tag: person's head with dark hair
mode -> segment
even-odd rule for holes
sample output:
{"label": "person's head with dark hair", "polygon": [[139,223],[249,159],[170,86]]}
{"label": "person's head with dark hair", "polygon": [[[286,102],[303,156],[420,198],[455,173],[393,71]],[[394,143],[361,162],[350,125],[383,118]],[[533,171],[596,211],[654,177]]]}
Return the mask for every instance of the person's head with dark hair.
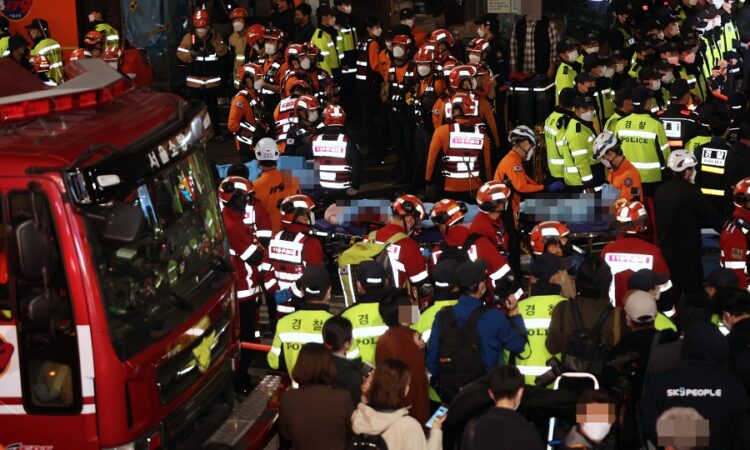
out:
{"label": "person's head with dark hair", "polygon": [[704,290],[708,296],[709,300],[713,298],[719,289],[729,287],[739,287],[739,281],[737,276],[733,270],[726,268],[720,267],[711,271],[704,283]]}
{"label": "person's head with dark hair", "polygon": [[316,14],[318,21],[319,26],[324,27],[333,27],[335,24],[335,15],[333,11],[330,6],[321,5],[316,10]]}
{"label": "person's head with dark hair", "polygon": [[607,297],[610,284],[612,280],[612,273],[608,264],[599,255],[592,255],[587,257],[579,267],[576,277],[576,285],[579,296],[587,298],[603,298]]}
{"label": "person's head with dark hair", "polygon": [[459,291],[455,274],[455,270],[458,264],[456,260],[454,259],[445,258],[440,260],[435,267],[432,274],[435,287],[435,291],[434,295],[436,301],[445,300],[455,300],[458,296]]}
{"label": "person's head with dark hair", "polygon": [[576,403],[576,431],[584,436],[589,440],[598,444],[602,442],[607,436],[615,419],[614,403],[610,395],[607,391],[594,389],[587,389],[580,394]]}
{"label": "person's head with dark hair", "polygon": [[405,408],[405,400],[409,389],[410,377],[409,367],[399,360],[393,359],[387,359],[376,367],[370,387],[367,393],[368,403],[373,409],[380,410],[390,410]]}
{"label": "person's head with dark hair", "polygon": [[291,374],[294,381],[301,386],[312,385],[330,385],[334,382],[336,375],[336,369],[331,352],[326,348],[324,344],[316,343],[307,343],[301,349]]}
{"label": "person's head with dark hair", "polygon": [[368,16],[364,18],[364,24],[366,28],[375,28],[376,26],[380,27],[381,25],[381,20],[376,17],[372,16]]}
{"label": "person's head with dark hair", "polygon": [[327,320],[323,327],[323,337],[324,345],[328,347],[331,352],[343,356],[351,347],[353,339],[353,328],[352,324],[347,318],[340,316],[334,316]]}
{"label": "person's head with dark hair", "polygon": [[708,122],[709,128],[713,137],[725,137],[728,131],[730,125],[730,121],[727,113],[717,108],[714,114],[710,118]]}
{"label": "person's head with dark hair", "polygon": [[295,7],[294,12],[294,20],[296,24],[300,27],[305,26],[310,23],[310,17],[312,13],[312,9],[310,5],[306,3],[301,3]]}
{"label": "person's head with dark hair", "polygon": [[304,301],[308,303],[327,303],[331,295],[331,286],[330,279],[325,264],[316,264],[307,266],[304,271],[301,278],[297,282],[297,288],[302,292]]}
{"label": "person's head with dark hair", "polygon": [[238,176],[249,180],[249,169],[243,164],[239,163],[235,163],[230,166],[227,170],[227,177],[232,176]]}
{"label": "person's head with dark hair", "polygon": [[506,365],[495,368],[490,372],[488,383],[489,387],[488,392],[496,407],[516,410],[520,404],[524,390],[524,377],[516,367],[511,365]]}
{"label": "person's head with dark hair", "polygon": [[676,306],[676,323],[679,333],[684,334],[694,323],[708,321],[710,320],[714,309],[708,296],[704,293],[697,293],[685,296]]}
{"label": "person's head with dark hair", "polygon": [[381,300],[378,306],[378,310],[385,324],[389,327],[397,327],[404,323],[410,322],[403,314],[410,309],[412,304],[407,291],[404,289],[393,289]]}
{"label": "person's head with dark hair", "polygon": [[750,293],[746,290],[739,287],[727,287],[718,289],[715,300],[721,313],[721,320],[730,331],[740,321],[750,318]]}
{"label": "person's head with dark hair", "polygon": [[558,105],[562,108],[568,110],[572,110],[574,106],[575,100],[578,95],[576,89],[570,87],[566,87],[561,90],[558,97]]}
{"label": "person's head with dark hair", "polygon": [[487,265],[485,261],[481,260],[470,262],[464,262],[458,265],[455,272],[456,281],[460,290],[461,294],[470,296],[478,299],[483,297],[486,291],[486,273]]}
{"label": "person's head with dark hair", "polygon": [[357,277],[356,286],[358,294],[370,297],[377,297],[381,298],[385,296],[389,281],[386,275],[386,271],[382,264],[375,261],[364,261],[357,266]]}

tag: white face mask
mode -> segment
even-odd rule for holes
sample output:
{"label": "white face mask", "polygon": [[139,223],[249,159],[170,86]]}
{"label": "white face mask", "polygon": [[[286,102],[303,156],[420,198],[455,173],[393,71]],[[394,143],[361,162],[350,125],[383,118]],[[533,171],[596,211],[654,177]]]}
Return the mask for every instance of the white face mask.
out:
{"label": "white face mask", "polygon": [[318,121],[319,116],[317,111],[312,111],[308,113],[308,120],[310,123],[314,123]]}
{"label": "white face mask", "polygon": [[611,428],[612,424],[608,423],[598,422],[588,422],[580,424],[580,427],[587,437],[597,442],[601,442],[608,434]]}
{"label": "white face mask", "polygon": [[575,61],[578,57],[579,55],[577,50],[575,50],[568,52],[566,55],[569,61]]}
{"label": "white face mask", "polygon": [[714,20],[713,25],[714,28],[717,28],[722,26],[722,20],[721,16],[717,16]]}
{"label": "white face mask", "polygon": [[650,84],[650,89],[653,91],[659,91],[657,90],[661,89],[661,80],[656,80],[651,83]]}
{"label": "white face mask", "polygon": [[481,56],[475,53],[469,53],[468,58],[470,63],[479,63],[481,60]]}
{"label": "white face mask", "polygon": [[612,167],[610,160],[603,158],[601,160],[602,165],[607,169],[611,169]]}
{"label": "white face mask", "polygon": [[597,46],[592,46],[594,47],[584,48],[584,50],[587,54],[591,54],[598,53],[599,51],[599,47]]}
{"label": "white face mask", "polygon": [[237,21],[233,21],[232,25],[235,32],[241,32],[244,28],[244,22],[239,20]]}
{"label": "white face mask", "polygon": [[674,57],[669,57],[667,58],[667,62],[671,65],[675,66],[678,65],[679,61],[679,57],[677,56],[672,56]]}
{"label": "white face mask", "polygon": [[483,38],[484,38],[485,34],[485,32],[481,27],[477,29],[477,33],[478,37]]}
{"label": "white face mask", "polygon": [[201,38],[205,37],[207,35],[208,31],[208,29],[206,28],[196,28],[195,31],[197,36]]}
{"label": "white face mask", "polygon": [[666,84],[668,84],[672,83],[675,79],[674,75],[672,72],[668,72],[668,73],[664,75],[661,77],[661,81]]}
{"label": "white face mask", "polygon": [[698,0],[688,0],[689,7],[690,6],[696,6],[698,2]]}
{"label": "white face mask", "polygon": [[350,5],[343,5],[342,12],[345,14],[351,14],[352,10],[352,6]]}
{"label": "white face mask", "polygon": [[414,19],[405,19],[401,21],[402,24],[407,26],[411,28],[412,27],[414,26]]}
{"label": "white face mask", "polygon": [[258,79],[254,80],[253,86],[256,91],[260,91],[262,89],[263,85],[263,79]]}
{"label": "white face mask", "polygon": [[693,184],[695,183],[695,179],[697,174],[697,171],[694,169],[692,169],[689,178],[690,183]]}
{"label": "white face mask", "polygon": [[417,66],[417,71],[420,76],[425,77],[430,74],[431,70],[431,66],[429,65],[428,65],[421,64]]}
{"label": "white face mask", "polygon": [[615,69],[610,67],[605,68],[604,77],[608,78],[612,78],[613,77],[615,73]]}
{"label": "white face mask", "polygon": [[588,122],[592,122],[594,118],[595,114],[595,111],[587,111],[583,113],[580,115],[581,119]]}
{"label": "white face mask", "polygon": [[617,63],[615,66],[615,71],[618,73],[623,73],[625,68],[626,64],[622,63]]}
{"label": "white face mask", "polygon": [[724,0],[713,0],[712,2],[715,8],[719,9],[723,7],[725,2]]}
{"label": "white face mask", "polygon": [[531,161],[532,158],[534,153],[534,147],[530,147],[530,148],[526,154],[525,158],[523,159],[526,161]]}
{"label": "white face mask", "polygon": [[382,28],[378,27],[379,28],[375,28],[372,32],[373,36],[378,37],[380,37],[382,33]]}
{"label": "white face mask", "polygon": [[300,62],[300,67],[304,70],[306,70],[310,69],[311,66],[311,62],[309,58],[303,58]]}
{"label": "white face mask", "polygon": [[689,64],[693,64],[695,62],[696,58],[696,54],[694,53],[690,53],[686,55],[684,59],[685,63]]}
{"label": "white face mask", "polygon": [[392,52],[394,57],[399,58],[403,57],[405,55],[405,51],[403,47],[399,46],[394,46]]}
{"label": "white face mask", "polygon": [[277,49],[276,50],[276,45],[271,43],[267,43],[264,45],[265,53],[269,55],[273,55],[276,53]]}
{"label": "white face mask", "polygon": [[89,14],[88,17],[89,22],[94,22],[96,20],[96,16],[93,14]]}
{"label": "white face mask", "polygon": [[663,32],[659,32],[656,36],[657,39],[659,40],[663,40],[664,38],[664,34]]}

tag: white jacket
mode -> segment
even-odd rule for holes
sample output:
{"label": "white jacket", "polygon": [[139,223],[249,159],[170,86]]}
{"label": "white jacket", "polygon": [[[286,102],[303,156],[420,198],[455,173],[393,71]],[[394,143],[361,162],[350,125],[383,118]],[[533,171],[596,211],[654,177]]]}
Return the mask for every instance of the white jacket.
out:
{"label": "white jacket", "polygon": [[377,411],[364,403],[360,403],[352,415],[352,429],[354,433],[376,435],[381,434],[389,450],[442,450],[442,431],[434,428],[430,433],[429,440],[425,439],[421,424],[415,419],[408,415],[408,408],[402,408],[398,410],[386,412]]}

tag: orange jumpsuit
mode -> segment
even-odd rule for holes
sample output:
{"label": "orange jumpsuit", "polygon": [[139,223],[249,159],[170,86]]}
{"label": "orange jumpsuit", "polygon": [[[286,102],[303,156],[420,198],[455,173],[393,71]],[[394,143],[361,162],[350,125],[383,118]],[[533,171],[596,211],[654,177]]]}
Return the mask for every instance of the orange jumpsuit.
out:
{"label": "orange jumpsuit", "polygon": [[[250,137],[254,134],[249,130],[241,129],[241,123],[244,122],[254,127],[259,126],[259,118],[256,118],[254,109],[249,100],[257,99],[257,94],[249,90],[241,90],[233,99],[231,104],[227,126],[228,130],[237,135],[241,133]],[[240,147],[240,140],[235,137],[235,146],[238,151]]]}
{"label": "orange jumpsuit", "polygon": [[[624,158],[617,170],[609,171],[609,183],[614,187],[620,191],[620,198],[628,200],[640,200],[643,196],[642,184],[640,174],[630,161]],[[632,190],[637,189],[638,195],[635,199]]]}
{"label": "orange jumpsuit", "polygon": [[280,205],[283,199],[289,196],[300,193],[299,182],[296,177],[287,172],[273,168],[264,171],[257,180],[253,182],[257,198],[269,214],[273,233],[277,233],[281,228],[281,222]]}
{"label": "orange jumpsuit", "polygon": [[[500,140],[494,115],[490,105],[486,98],[483,98],[475,94],[475,98],[479,101],[479,111],[481,120],[489,131],[495,145],[500,145]],[[442,97],[436,102],[434,110],[435,109],[439,111],[439,115],[433,117],[433,123],[436,129],[441,125],[445,123],[445,104],[451,97]]]}
{"label": "orange jumpsuit", "polygon": [[[443,158],[449,149],[451,128],[453,124],[447,124],[439,126],[433,135],[429,150],[425,175],[425,180],[429,183],[438,158]],[[477,190],[483,183],[481,177],[469,177],[464,179],[449,178],[445,178],[444,190],[450,192],[467,192]],[[487,180],[491,176],[489,139],[483,131],[484,139],[482,153],[483,162]],[[461,125],[470,123],[465,118],[459,118],[456,122]]]}
{"label": "orange jumpsuit", "polygon": [[511,149],[501,161],[496,169],[493,180],[498,181],[503,181],[512,185],[513,194],[511,205],[515,224],[518,225],[518,215],[521,198],[520,194],[525,194],[539,192],[543,190],[544,186],[539,184],[526,174],[523,165],[520,155]]}

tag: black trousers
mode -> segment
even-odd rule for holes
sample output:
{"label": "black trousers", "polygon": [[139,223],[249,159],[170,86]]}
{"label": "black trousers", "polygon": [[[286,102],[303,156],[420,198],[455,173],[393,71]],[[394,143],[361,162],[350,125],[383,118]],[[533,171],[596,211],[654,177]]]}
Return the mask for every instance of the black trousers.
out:
{"label": "black trousers", "polygon": [[422,128],[417,127],[414,131],[414,145],[413,143],[414,156],[415,170],[412,177],[415,190],[418,191],[425,186],[425,174],[427,158],[434,130],[428,129],[428,127]]}
{"label": "black trousers", "polygon": [[248,144],[240,142],[238,152],[240,159],[242,163],[246,163],[255,160],[255,154]]}
{"label": "black trousers", "polygon": [[[259,342],[254,333],[258,329],[257,316],[257,307],[255,299],[239,302],[240,331],[240,340],[243,342]],[[239,367],[235,377],[235,387],[240,390],[249,388],[250,382],[250,376],[248,372],[253,354],[252,350],[241,349]]]}
{"label": "black trousers", "polygon": [[700,257],[692,258],[684,258],[672,256],[665,253],[664,256],[667,264],[670,270],[671,281],[673,285],[672,290],[675,301],[679,299],[684,295],[699,293],[703,291],[704,274],[702,261]]}
{"label": "black trousers", "polygon": [[368,153],[371,157],[375,157],[384,153],[384,142],[382,138],[378,136],[378,130],[380,110],[382,104],[380,101],[380,83],[365,81],[357,81],[357,96],[359,101],[362,132],[360,142],[368,147]]}
{"label": "black trousers", "polygon": [[215,136],[221,135],[221,130],[219,122],[218,109],[218,98],[221,91],[220,86],[215,88],[207,88],[203,89],[199,88],[188,88],[189,99],[201,101],[206,105],[209,116],[211,120]]}
{"label": "black trousers", "polygon": [[408,115],[401,111],[388,110],[388,129],[395,143],[398,160],[398,181],[405,182],[411,181],[415,168],[415,161],[413,147],[413,133],[415,125],[413,121],[410,122]]}

